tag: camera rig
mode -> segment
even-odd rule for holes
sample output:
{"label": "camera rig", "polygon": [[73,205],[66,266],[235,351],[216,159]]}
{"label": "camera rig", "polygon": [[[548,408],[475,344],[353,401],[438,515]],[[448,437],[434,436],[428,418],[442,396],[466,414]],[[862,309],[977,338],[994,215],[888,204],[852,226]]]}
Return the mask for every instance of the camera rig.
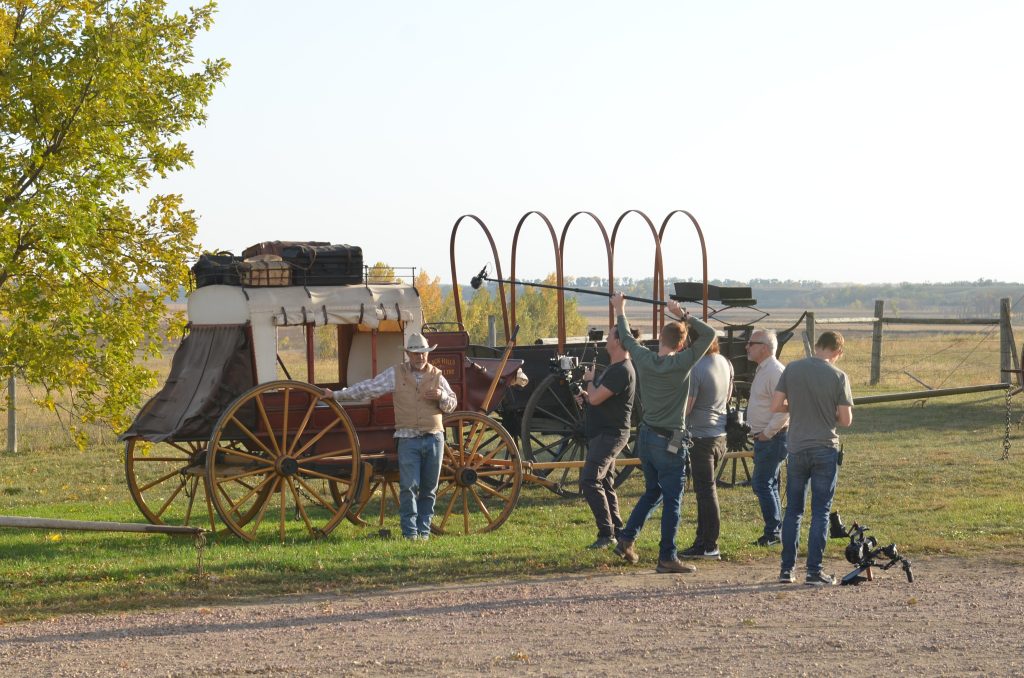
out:
{"label": "camera rig", "polygon": [[911,567],[911,561],[899,554],[895,543],[880,547],[874,537],[864,535],[871,528],[855,523],[847,530],[838,512],[832,512],[829,517],[830,538],[849,538],[850,542],[845,549],[845,556],[848,562],[855,565],[855,569],[842,578],[841,585],[856,585],[864,581],[873,581],[871,568],[876,567],[881,570],[887,570],[900,563],[908,581],[913,583],[913,575]]}
{"label": "camera rig", "polygon": [[580,395],[583,389],[582,383],[576,373],[580,365],[580,361],[578,357],[569,355],[557,355],[549,359],[549,367],[552,373],[560,375],[562,381],[568,388],[573,397]]}

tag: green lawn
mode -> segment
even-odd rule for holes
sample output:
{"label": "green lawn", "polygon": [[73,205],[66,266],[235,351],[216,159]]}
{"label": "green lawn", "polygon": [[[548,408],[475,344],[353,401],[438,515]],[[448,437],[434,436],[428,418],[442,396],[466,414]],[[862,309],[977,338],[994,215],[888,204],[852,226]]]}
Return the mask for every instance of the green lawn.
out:
{"label": "green lawn", "polygon": [[[424,543],[378,537],[378,525],[362,528],[344,522],[325,540],[311,540],[299,519],[289,522],[286,544],[280,544],[268,533],[264,540],[249,544],[233,537],[220,538],[203,550],[203,576],[197,576],[197,552],[191,540],[157,535],[0,529],[0,622],[85,610],[105,611],[210,603],[284,593],[357,590],[565,572],[624,571],[629,567],[610,554],[583,550],[595,535],[591,516],[583,500],[563,499],[538,486],[527,486],[509,520],[499,530],[485,535],[440,537]],[[846,452],[835,503],[847,523],[866,523],[881,543],[895,541],[909,558],[936,552],[975,556],[1002,550],[1024,558],[1024,441],[1016,424],[1022,417],[1020,396],[1014,400],[1009,461],[1001,460],[1006,417],[1004,394],[996,392],[929,400],[922,408],[909,401],[855,408],[854,426],[843,435]],[[94,520],[145,522],[129,496],[124,475],[123,448],[106,431],[85,451],[76,450],[50,416],[25,406],[19,412],[22,434],[19,454],[0,453],[0,514]],[[997,361],[985,334],[893,336],[881,386],[867,387],[869,338],[852,335],[842,366],[850,372],[855,395],[914,389],[897,367],[911,364],[917,376],[954,386],[992,382]],[[761,532],[757,501],[748,487],[721,488],[723,558],[737,562],[778,557],[778,549],[758,549],[749,545]],[[694,534],[695,505],[691,492],[686,493],[679,543],[687,547]],[[644,566],[651,565],[657,549],[657,525],[643,532],[638,544]],[[828,545],[827,560],[838,574],[846,573],[842,539]],[[631,509],[642,485],[637,472],[620,490],[625,511]],[[802,356],[796,341],[782,353],[786,362]],[[384,525],[397,535],[397,518],[391,510]]]}
{"label": "green lawn", "polygon": [[[114,610],[207,603],[282,593],[356,590],[549,573],[626,569],[611,553],[593,553],[582,549],[593,537],[592,521],[584,501],[562,499],[540,487],[525,487],[517,509],[501,529],[485,535],[441,537],[425,543],[379,538],[376,526],[363,529],[344,522],[326,541],[310,540],[297,520],[290,525],[287,542],[246,543],[227,536],[203,550],[204,577],[197,576],[197,552],[191,540],[153,535],[0,529],[0,619],[7,621],[82,610]],[[977,554],[1000,550],[1019,551],[1024,542],[1024,445],[1015,426],[1010,460],[1001,461],[1005,411],[1003,394],[937,399],[920,408],[907,403],[867,406],[857,409],[854,426],[845,437],[846,453],[835,504],[847,522],[867,523],[881,542],[895,541],[909,557],[928,553]],[[136,522],[141,519],[124,486],[121,447],[107,444],[81,452],[69,447],[50,447],[0,456],[0,514]],[[721,488],[723,557],[731,561],[777,557],[777,549],[761,550],[748,545],[760,532],[758,504],[748,487]],[[686,495],[679,543],[688,545],[694,531],[694,501]],[[656,553],[657,527],[642,534],[638,546],[647,566]],[[631,508],[642,483],[634,477],[621,488],[624,507]],[[827,558],[841,571],[843,540],[830,541]],[[385,525],[398,533],[395,517],[390,514]]]}

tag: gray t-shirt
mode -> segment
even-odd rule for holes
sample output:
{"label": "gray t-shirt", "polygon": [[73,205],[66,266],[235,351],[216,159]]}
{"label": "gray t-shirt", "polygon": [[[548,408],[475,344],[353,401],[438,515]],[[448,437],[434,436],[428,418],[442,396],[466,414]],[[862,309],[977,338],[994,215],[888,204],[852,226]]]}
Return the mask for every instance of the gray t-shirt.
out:
{"label": "gray t-shirt", "polygon": [[694,366],[690,375],[689,395],[694,398],[694,406],[687,418],[687,427],[693,437],[714,437],[725,435],[725,427],[732,372],[730,362],[719,353],[704,355]]}
{"label": "gray t-shirt", "polygon": [[789,364],[780,378],[775,390],[786,395],[789,404],[790,422],[788,437],[788,446],[790,453],[825,447],[838,447],[839,439],[836,430],[836,410],[838,406],[853,406],[853,400],[848,377],[844,372],[823,359],[812,356]]}

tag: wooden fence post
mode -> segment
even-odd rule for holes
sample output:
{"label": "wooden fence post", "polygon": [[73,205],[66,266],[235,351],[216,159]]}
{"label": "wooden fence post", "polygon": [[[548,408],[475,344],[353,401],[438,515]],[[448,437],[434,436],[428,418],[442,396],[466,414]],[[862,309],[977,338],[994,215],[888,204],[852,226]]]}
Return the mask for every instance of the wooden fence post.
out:
{"label": "wooden fence post", "polygon": [[17,437],[17,423],[16,410],[17,406],[16,391],[16,377],[12,374],[8,379],[8,427],[7,450],[10,453],[17,453],[18,442]]}
{"label": "wooden fence post", "polygon": [[1010,303],[1010,298],[1001,298],[1000,303],[1000,313],[999,317],[1000,331],[1000,369],[998,383],[1012,383],[1012,375],[1008,370],[1017,368],[1016,364],[1015,345],[1011,322]]}
{"label": "wooden fence post", "polygon": [[806,313],[805,346],[805,351],[809,358],[813,353],[813,348],[816,341],[815,332],[815,327],[814,312],[809,311]]}
{"label": "wooden fence post", "polygon": [[884,304],[884,300],[876,300],[874,308],[874,316],[877,320],[873,323],[871,356],[870,377],[870,385],[877,385],[880,381],[880,370],[882,339],[882,321]]}

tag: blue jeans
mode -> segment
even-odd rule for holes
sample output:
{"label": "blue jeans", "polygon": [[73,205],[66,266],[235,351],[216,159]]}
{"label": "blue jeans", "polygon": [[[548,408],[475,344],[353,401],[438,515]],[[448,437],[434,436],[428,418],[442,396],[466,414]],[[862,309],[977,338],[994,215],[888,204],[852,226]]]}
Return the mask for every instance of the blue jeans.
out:
{"label": "blue jeans", "polygon": [[650,515],[662,503],[661,538],[659,549],[659,560],[666,561],[676,558],[677,550],[675,539],[680,520],[680,512],[685,482],[685,468],[688,452],[687,448],[680,448],[677,454],[671,454],[666,450],[670,439],[655,432],[646,426],[641,424],[637,441],[638,455],[645,481],[645,491],[638,500],[621,534],[624,539],[634,541]]}
{"label": "blue jeans", "polygon": [[782,505],[779,491],[780,487],[781,466],[787,455],[787,445],[788,429],[783,429],[767,441],[754,440],[754,467],[752,481],[752,489],[758,499],[765,526],[762,536],[770,538],[779,538],[782,522]]}
{"label": "blue jeans", "polygon": [[811,492],[811,521],[808,538],[807,559],[807,573],[813,575],[821,572],[828,531],[828,518],[838,479],[838,450],[831,447],[822,447],[796,452],[790,452],[788,458],[787,485],[787,503],[782,529],[781,570],[793,570],[799,543],[800,528],[808,487]]}
{"label": "blue jeans", "polygon": [[420,536],[429,537],[431,520],[433,516],[443,451],[443,433],[429,433],[412,438],[399,438],[397,447],[399,471],[399,502],[400,524],[403,536],[408,537]]}

